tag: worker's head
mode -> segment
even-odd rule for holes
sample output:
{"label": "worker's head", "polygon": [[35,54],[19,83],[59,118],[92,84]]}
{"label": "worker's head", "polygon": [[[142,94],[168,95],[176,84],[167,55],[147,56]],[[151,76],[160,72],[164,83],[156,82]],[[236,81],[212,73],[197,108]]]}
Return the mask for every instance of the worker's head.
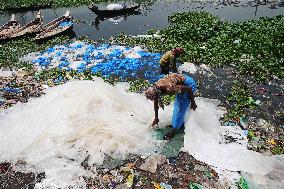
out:
{"label": "worker's head", "polygon": [[146,98],[152,100],[150,101],[154,101],[155,97],[157,93],[157,91],[155,87],[149,87],[145,92]]}
{"label": "worker's head", "polygon": [[184,49],[179,47],[177,47],[172,50],[174,55],[175,56],[179,56],[184,53]]}

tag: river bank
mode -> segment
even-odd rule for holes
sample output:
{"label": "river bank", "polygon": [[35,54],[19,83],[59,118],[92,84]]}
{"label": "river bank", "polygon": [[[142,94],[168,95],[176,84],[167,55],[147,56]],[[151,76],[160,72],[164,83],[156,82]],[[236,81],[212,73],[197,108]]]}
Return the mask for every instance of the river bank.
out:
{"label": "river bank", "polygon": [[[137,45],[144,47],[151,53],[159,53],[176,46],[186,47],[187,54],[182,58],[190,69],[185,71],[191,74],[199,83],[199,96],[203,98],[211,98],[220,100],[223,107],[227,108],[227,113],[219,120],[224,127],[240,128],[243,133],[242,140],[229,135],[224,137],[224,143],[238,143],[248,137],[248,148],[268,156],[284,153],[283,146],[283,91],[283,73],[282,69],[283,53],[283,16],[268,18],[240,23],[222,22],[215,17],[204,12],[200,13],[178,13],[170,17],[171,25],[163,30],[159,31],[152,30],[148,33],[151,37],[134,37],[121,35],[110,40],[111,44],[118,43],[133,47]],[[1,69],[6,70],[13,69],[16,75],[1,77],[1,87],[2,109],[8,109],[19,101],[25,103],[30,100],[41,99],[36,97],[44,95],[44,90],[55,86],[59,86],[72,80],[94,80],[94,76],[103,77],[108,83],[116,84],[121,78],[113,78],[97,72],[93,74],[87,69],[82,72],[70,71],[56,68],[44,71],[32,70],[28,63],[23,64],[18,59],[31,52],[51,50],[54,45],[69,44],[70,40],[61,38],[39,46],[27,39],[1,44]],[[203,164],[202,172],[195,165],[201,163],[194,160],[187,162],[191,157],[180,152],[180,156],[175,155],[174,158],[170,158],[163,164],[158,166],[159,170],[157,174],[151,174],[143,172],[136,175],[132,173],[133,169],[140,169],[140,164],[134,165],[128,164],[145,160],[129,158],[127,163],[123,165],[128,173],[117,184],[122,184],[136,179],[137,183],[147,177],[144,187],[154,186],[154,183],[168,183],[174,188],[187,187],[191,183],[197,182],[205,186],[209,184],[208,188],[216,188],[218,175],[208,166]],[[91,187],[110,187],[117,171],[121,170],[120,165],[114,169],[102,170],[97,180],[93,177],[84,179],[89,181]],[[132,82],[132,92],[142,92],[151,83],[137,77],[142,82]],[[177,171],[185,175],[199,175],[179,180],[182,176],[176,175],[177,179],[171,180],[170,174],[163,174],[163,170]],[[1,179],[7,180],[8,164],[3,164]],[[179,151],[183,143],[176,146],[170,148]],[[153,62],[153,73],[159,73]],[[172,165],[175,160],[180,164],[176,168]],[[166,101],[172,101],[172,97],[167,97]],[[79,165],[85,161],[78,161]],[[33,187],[36,183],[32,179]],[[183,172],[183,168],[189,169]],[[181,135],[179,139],[184,139]],[[17,72],[19,68],[23,69]],[[21,106],[20,102],[17,106]]]}

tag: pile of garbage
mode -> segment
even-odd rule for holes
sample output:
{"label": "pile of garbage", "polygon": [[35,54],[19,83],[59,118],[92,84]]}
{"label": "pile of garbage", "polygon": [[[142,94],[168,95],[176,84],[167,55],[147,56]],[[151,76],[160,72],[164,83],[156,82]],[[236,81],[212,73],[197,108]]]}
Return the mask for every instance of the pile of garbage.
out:
{"label": "pile of garbage", "polygon": [[[158,154],[150,156],[143,156],[131,155],[125,160],[120,160],[112,158],[107,155],[102,166],[89,166],[83,162],[82,165],[86,170],[90,171],[93,175],[92,177],[83,177],[86,184],[86,188],[98,189],[103,188],[117,189],[136,188],[136,189],[143,188],[165,189],[182,188],[199,189],[208,188],[221,188],[225,185],[218,182],[218,174],[207,165],[194,159],[192,156],[187,153],[182,152],[176,157],[167,159],[164,155]],[[45,182],[35,184],[36,188],[44,188],[51,185],[45,185]]]}
{"label": "pile of garbage", "polygon": [[68,71],[75,70],[79,73],[89,70],[94,74],[99,73],[106,77],[110,76],[120,78],[120,80],[125,80],[129,78],[135,79],[140,78],[147,79],[152,83],[156,81],[161,77],[158,70],[159,66],[160,53],[150,53],[138,46],[132,48],[124,46],[105,44],[94,44],[83,41],[74,41],[64,45],[57,45],[49,48],[42,52],[33,52],[21,58],[21,61],[27,62],[33,64],[37,69],[42,70],[56,68],[64,69]]}
{"label": "pile of garbage", "polygon": [[42,96],[40,95],[44,94],[44,91],[46,86],[43,84],[38,82],[34,76],[27,76],[16,75],[12,76],[4,77],[0,77],[0,109],[5,109],[9,107],[10,107],[18,102],[22,102],[23,103],[27,102],[29,98]]}
{"label": "pile of garbage", "polygon": [[[180,188],[201,189],[206,188],[221,188],[225,186],[225,183],[218,182],[218,174],[211,168],[207,165],[199,161],[195,160],[192,156],[187,153],[182,152],[176,157],[167,159],[165,156],[159,154],[147,157],[147,156],[130,155],[126,160],[122,160],[114,159],[107,155],[102,166],[89,166],[83,162],[82,165],[85,169],[92,173],[93,177],[82,177],[82,179],[86,184],[86,188],[98,189],[103,188],[117,189],[134,188],[138,189],[141,188],[169,189]],[[19,161],[14,165],[10,163],[0,163],[0,183],[7,188],[14,186],[20,187],[47,188],[51,184],[46,182],[40,182],[46,177],[45,173],[36,173],[28,172],[26,173],[17,171],[16,165],[26,163]]]}

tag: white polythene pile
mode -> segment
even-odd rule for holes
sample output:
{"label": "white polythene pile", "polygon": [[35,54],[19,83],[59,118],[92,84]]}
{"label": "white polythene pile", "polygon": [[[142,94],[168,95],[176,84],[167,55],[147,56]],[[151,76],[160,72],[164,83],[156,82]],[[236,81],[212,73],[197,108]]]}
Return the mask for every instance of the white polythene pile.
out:
{"label": "white polythene pile", "polygon": [[80,164],[90,153],[89,165],[102,163],[105,154],[109,154],[119,158],[131,153],[141,154],[145,155],[153,153],[160,144],[152,135],[152,131],[150,125],[153,119],[153,104],[140,94],[126,92],[125,86],[119,85],[114,87],[104,82],[97,77],[94,81],[73,81],[57,87],[49,88],[46,95],[36,99],[32,99],[26,104],[19,104],[0,114],[0,162],[6,161],[13,162],[20,160],[36,166],[36,170],[45,172],[48,179],[52,178],[56,184],[62,188],[71,184],[81,175],[87,174]]}
{"label": "white polythene pile", "polygon": [[[219,118],[224,112],[217,106],[219,101],[213,100],[207,100],[202,98],[197,100],[198,108],[194,111],[190,111],[187,118],[184,142],[186,152],[187,151],[197,159],[215,167],[218,172],[222,174],[226,171],[242,171],[251,175],[253,180],[259,187],[268,188],[284,188],[284,178],[276,178],[280,175],[284,175],[284,162],[278,159],[278,157],[267,157],[259,153],[247,149],[246,142],[246,138],[239,127],[224,127],[220,125]],[[232,136],[238,140],[236,142],[228,143],[224,142],[224,135]]]}

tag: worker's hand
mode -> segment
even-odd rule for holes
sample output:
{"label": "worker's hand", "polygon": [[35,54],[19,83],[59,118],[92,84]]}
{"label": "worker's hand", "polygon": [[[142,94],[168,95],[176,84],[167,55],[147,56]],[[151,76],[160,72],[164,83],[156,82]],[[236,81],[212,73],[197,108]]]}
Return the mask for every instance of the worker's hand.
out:
{"label": "worker's hand", "polygon": [[177,67],[173,67],[172,70],[173,73],[177,73],[178,72]]}
{"label": "worker's hand", "polygon": [[157,126],[157,125],[159,121],[159,119],[154,119],[151,126],[152,126],[152,128],[158,127]]}
{"label": "worker's hand", "polygon": [[194,100],[191,104],[191,108],[195,111],[197,107],[196,103],[195,102]]}

